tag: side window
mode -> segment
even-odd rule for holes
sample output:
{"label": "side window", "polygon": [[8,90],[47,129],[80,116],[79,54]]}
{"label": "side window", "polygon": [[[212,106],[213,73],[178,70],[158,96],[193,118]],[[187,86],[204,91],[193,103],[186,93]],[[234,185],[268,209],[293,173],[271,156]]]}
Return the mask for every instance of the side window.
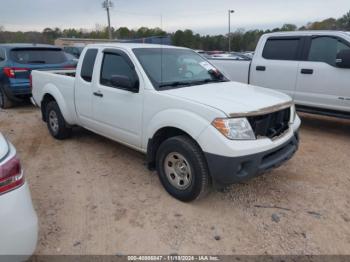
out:
{"label": "side window", "polygon": [[271,38],[269,39],[268,39],[265,45],[263,52],[263,56],[265,59],[276,60],[298,60],[298,54],[300,39],[298,38],[290,39],[292,38]]}
{"label": "side window", "polygon": [[130,78],[128,79],[132,79],[136,76],[134,70],[126,60],[124,57],[118,54],[106,53],[104,55],[101,71],[101,75],[100,82],[103,85],[107,86],[114,87],[112,84],[111,79],[114,76],[124,76]]}
{"label": "side window", "polygon": [[84,58],[81,71],[81,78],[88,82],[91,82],[92,80],[93,70],[97,54],[98,50],[96,49],[88,49],[86,53],[84,57]]}
{"label": "side window", "polygon": [[345,50],[350,50],[350,47],[336,38],[330,37],[324,36],[326,37],[319,37],[312,39],[311,45],[308,58],[308,61],[323,62],[328,64],[332,66],[336,66],[336,61],[337,55],[340,51]]}

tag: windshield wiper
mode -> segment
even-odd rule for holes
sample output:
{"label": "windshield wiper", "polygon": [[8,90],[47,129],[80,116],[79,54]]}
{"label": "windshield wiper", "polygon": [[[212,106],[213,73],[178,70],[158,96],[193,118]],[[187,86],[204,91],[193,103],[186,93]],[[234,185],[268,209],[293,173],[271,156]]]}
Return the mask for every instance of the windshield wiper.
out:
{"label": "windshield wiper", "polygon": [[204,80],[190,81],[176,81],[174,82],[166,83],[159,85],[159,88],[166,87],[171,87],[188,86],[202,85],[208,83],[226,82],[228,80],[222,79],[202,79]]}
{"label": "windshield wiper", "polygon": [[200,80],[191,82],[192,85],[200,85],[210,83],[226,82],[228,80],[220,79],[203,79],[205,80]]}
{"label": "windshield wiper", "polygon": [[164,83],[160,85],[159,84],[159,88],[166,87],[173,87],[184,86],[188,86],[192,84],[192,82],[184,81],[174,81],[176,82]]}

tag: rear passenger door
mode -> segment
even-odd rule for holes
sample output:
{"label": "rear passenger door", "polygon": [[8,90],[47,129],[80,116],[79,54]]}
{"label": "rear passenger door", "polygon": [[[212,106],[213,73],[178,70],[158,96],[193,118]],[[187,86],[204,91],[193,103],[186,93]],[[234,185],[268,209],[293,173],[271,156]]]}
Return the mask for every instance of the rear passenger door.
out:
{"label": "rear passenger door", "polygon": [[251,71],[250,82],[251,84],[268,88],[283,92],[294,98],[297,76],[297,72],[301,56],[303,41],[303,37],[269,37],[266,42],[263,48],[260,48],[260,53],[255,54],[251,67]]}
{"label": "rear passenger door", "polygon": [[297,104],[314,107],[345,111],[350,111],[350,101],[348,105],[346,99],[350,98],[350,69],[340,68],[336,67],[336,62],[337,54],[343,50],[350,50],[350,44],[338,37],[332,36],[314,36],[308,38],[307,45],[306,61],[304,61],[299,64],[297,85],[295,99]]}
{"label": "rear passenger door", "polygon": [[[77,114],[79,118],[80,123],[84,126],[89,127],[92,125],[92,106],[93,86],[94,82],[93,81],[97,77],[93,77],[95,70],[94,70],[96,58],[99,50],[95,48],[91,48],[86,51],[81,67],[80,74],[76,76],[75,91],[75,102]],[[79,73],[79,66],[77,71]]]}

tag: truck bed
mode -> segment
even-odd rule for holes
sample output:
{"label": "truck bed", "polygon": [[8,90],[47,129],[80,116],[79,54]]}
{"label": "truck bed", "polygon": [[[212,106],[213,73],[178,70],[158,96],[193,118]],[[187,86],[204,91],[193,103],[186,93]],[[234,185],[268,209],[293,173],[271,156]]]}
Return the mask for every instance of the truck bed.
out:
{"label": "truck bed", "polygon": [[75,91],[75,78],[76,70],[62,70],[42,71],[38,71],[34,70],[32,73],[32,84],[33,88],[32,92],[35,103],[40,107],[46,93],[50,93],[49,90],[53,90],[56,94],[58,89],[59,91],[56,97],[61,106],[61,110],[67,122],[68,123],[73,125],[76,124],[76,117],[74,97]]}
{"label": "truck bed", "polygon": [[76,73],[75,69],[74,71],[72,70],[59,70],[61,71],[57,71],[53,72],[54,74],[63,75],[75,78]]}

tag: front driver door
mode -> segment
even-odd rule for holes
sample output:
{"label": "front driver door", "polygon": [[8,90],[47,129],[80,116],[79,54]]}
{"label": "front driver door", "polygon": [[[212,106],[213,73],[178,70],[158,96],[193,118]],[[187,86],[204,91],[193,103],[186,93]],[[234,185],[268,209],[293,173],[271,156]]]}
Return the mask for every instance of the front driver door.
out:
{"label": "front driver door", "polygon": [[[94,85],[93,100],[93,112],[94,120],[96,125],[95,129],[104,135],[118,141],[137,148],[141,148],[142,122],[143,92],[143,82],[139,76],[132,62],[129,57],[124,51],[116,49],[106,49],[100,57],[100,71],[99,81]],[[137,93],[119,87],[111,82],[112,76],[116,75],[139,79],[139,90]]]}
{"label": "front driver door", "polygon": [[299,62],[298,77],[295,98],[296,103],[301,105],[345,111],[349,111],[350,103],[346,106],[347,98],[350,98],[350,69],[338,68],[336,65],[337,54],[342,50],[350,49],[350,44],[340,38],[331,36],[315,36],[310,39],[308,55],[306,61]]}

